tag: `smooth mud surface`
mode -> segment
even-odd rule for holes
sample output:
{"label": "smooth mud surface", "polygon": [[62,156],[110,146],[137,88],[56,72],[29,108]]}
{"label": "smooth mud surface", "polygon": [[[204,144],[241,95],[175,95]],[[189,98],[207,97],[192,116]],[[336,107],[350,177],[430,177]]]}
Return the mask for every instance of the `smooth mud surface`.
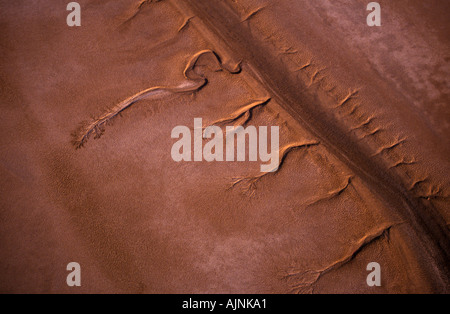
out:
{"label": "smooth mud surface", "polygon": [[[448,293],[450,276],[450,62],[449,1],[381,1],[382,27],[369,27],[366,23],[368,1],[320,0],[143,0],[81,0],[82,27],[68,27],[66,6],[56,1],[0,1],[1,40],[0,209],[0,292],[73,293],[66,283],[66,264],[76,262],[82,266],[82,287],[76,289],[78,293]],[[194,118],[202,118],[205,125],[280,126],[280,166],[277,172],[260,173],[260,162],[175,162],[171,156],[173,127],[194,125]],[[368,263],[381,264],[382,287],[369,287],[366,282]]]}

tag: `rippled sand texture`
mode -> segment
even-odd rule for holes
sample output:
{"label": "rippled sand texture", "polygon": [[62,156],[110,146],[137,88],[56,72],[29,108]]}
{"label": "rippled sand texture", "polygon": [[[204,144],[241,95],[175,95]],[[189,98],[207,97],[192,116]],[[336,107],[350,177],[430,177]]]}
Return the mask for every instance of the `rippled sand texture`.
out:
{"label": "rippled sand texture", "polygon": [[[67,8],[59,1],[1,1],[0,5],[1,37],[1,147],[0,292],[89,293],[97,292],[160,293],[449,293],[450,149],[450,63],[449,1],[381,1],[383,26],[370,28],[366,23],[368,1],[320,0],[203,0],[119,1],[81,0],[83,26],[71,28],[66,25]],[[171,157],[171,131],[177,125],[193,126],[194,118],[202,118],[205,125],[231,125],[280,126],[281,167],[276,173],[260,174],[258,162],[174,162]],[[77,261],[82,267],[82,288],[69,288],[66,284],[66,264]],[[382,271],[382,287],[368,287],[366,265],[378,261]]]}

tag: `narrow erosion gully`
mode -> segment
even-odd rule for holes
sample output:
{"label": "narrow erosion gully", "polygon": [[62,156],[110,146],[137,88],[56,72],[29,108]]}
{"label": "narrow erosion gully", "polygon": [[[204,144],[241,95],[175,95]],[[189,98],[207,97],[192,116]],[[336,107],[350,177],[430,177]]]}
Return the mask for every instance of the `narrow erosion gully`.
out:
{"label": "narrow erosion gully", "polygon": [[306,86],[301,86],[299,82],[289,79],[288,70],[280,60],[273,56],[255,39],[247,28],[243,26],[238,15],[224,1],[208,0],[177,0],[178,4],[187,8],[195,14],[219,40],[223,44],[239,59],[243,59],[255,76],[267,90],[271,92],[274,98],[287,112],[325,145],[330,152],[343,162],[357,175],[390,207],[395,208],[405,222],[409,223],[410,229],[404,231],[408,243],[418,244],[420,249],[418,253],[422,265],[429,265],[428,274],[433,289],[437,292],[449,291],[450,233],[443,218],[437,212],[431,203],[426,204],[408,191],[398,176],[389,171],[379,162],[372,158],[368,149],[355,142],[343,128],[333,115],[318,106],[315,97],[308,92]]}

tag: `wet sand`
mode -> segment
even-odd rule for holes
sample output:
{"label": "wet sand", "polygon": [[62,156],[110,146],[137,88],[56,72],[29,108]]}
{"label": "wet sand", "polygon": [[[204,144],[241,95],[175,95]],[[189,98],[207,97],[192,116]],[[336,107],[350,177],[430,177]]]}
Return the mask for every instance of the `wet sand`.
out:
{"label": "wet sand", "polygon": [[[446,14],[450,8],[446,1],[382,1],[382,27],[367,27],[365,1],[232,0],[82,1],[82,26],[71,28],[66,25],[67,8],[56,1],[0,1],[2,27],[0,84],[2,100],[1,145],[0,293],[7,293],[449,293],[450,149],[450,81],[450,27]],[[175,125],[193,126],[194,118],[202,118],[205,124],[279,126],[282,162],[278,172],[261,175],[259,162],[173,162],[170,152],[175,141],[170,134]],[[82,288],[71,288],[66,285],[66,264],[77,261],[82,267]],[[368,287],[366,265],[372,261],[382,265],[382,287]]]}

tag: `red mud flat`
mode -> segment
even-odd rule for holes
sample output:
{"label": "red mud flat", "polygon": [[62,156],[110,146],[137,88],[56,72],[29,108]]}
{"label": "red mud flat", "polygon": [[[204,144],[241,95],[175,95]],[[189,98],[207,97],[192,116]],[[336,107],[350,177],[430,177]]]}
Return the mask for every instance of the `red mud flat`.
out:
{"label": "red mud flat", "polygon": [[[321,0],[205,0],[117,1],[81,0],[82,27],[68,27],[66,6],[59,1],[0,1],[1,42],[0,205],[0,293],[445,293],[449,293],[450,217],[450,44],[449,1],[381,1],[382,27],[367,27],[367,1]],[[173,127],[192,126],[196,117],[208,125],[279,126],[281,167],[276,172],[260,173],[260,162],[175,162],[171,156]],[[66,265],[72,261],[82,265],[82,287],[74,288],[66,286]],[[373,261],[381,265],[381,287],[368,287],[366,266]]]}

